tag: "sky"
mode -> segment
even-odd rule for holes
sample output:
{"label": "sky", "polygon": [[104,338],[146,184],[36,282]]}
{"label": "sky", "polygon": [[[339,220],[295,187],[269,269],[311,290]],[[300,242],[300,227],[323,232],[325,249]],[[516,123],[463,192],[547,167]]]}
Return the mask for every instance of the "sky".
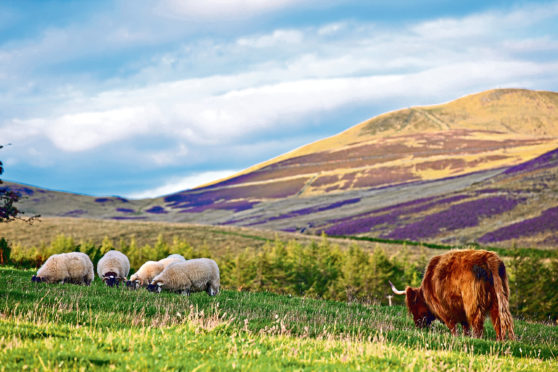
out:
{"label": "sky", "polygon": [[92,195],[118,195],[131,198],[155,197],[187,189],[230,175],[306,144],[336,134],[378,114],[410,106],[442,103],[473,93],[495,88],[521,88],[558,91],[558,1],[449,1],[255,0],[208,0],[50,1],[4,0],[0,2],[0,144],[7,145],[0,152],[5,171],[1,179],[52,189]]}

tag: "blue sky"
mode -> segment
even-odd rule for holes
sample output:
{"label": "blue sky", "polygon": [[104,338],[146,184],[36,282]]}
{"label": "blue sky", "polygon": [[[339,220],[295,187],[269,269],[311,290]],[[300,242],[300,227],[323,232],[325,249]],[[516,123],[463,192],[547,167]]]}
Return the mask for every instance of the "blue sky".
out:
{"label": "blue sky", "polygon": [[220,178],[300,146],[337,133],[377,114],[408,106],[440,103],[487,89],[511,87],[558,91],[558,2],[468,1],[319,1],[291,0],[31,1],[0,1],[0,144],[12,143],[0,151],[5,167],[4,179],[53,189],[96,195],[119,195],[138,198],[163,195]]}

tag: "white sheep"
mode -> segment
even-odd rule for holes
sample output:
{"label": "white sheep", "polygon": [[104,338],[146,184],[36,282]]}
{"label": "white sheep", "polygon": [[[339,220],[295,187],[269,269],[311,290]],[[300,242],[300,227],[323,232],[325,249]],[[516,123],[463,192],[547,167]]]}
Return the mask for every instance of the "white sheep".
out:
{"label": "white sheep", "polygon": [[163,272],[156,276],[148,287],[148,290],[154,292],[160,292],[163,288],[172,291],[176,291],[188,295],[192,292],[205,291],[212,296],[216,295],[219,291],[220,285],[220,277],[218,265],[214,260],[206,258],[198,258],[179,263],[175,263],[167,267]]}
{"label": "white sheep", "polygon": [[178,254],[173,254],[165,258],[158,261],[147,261],[139,268],[137,272],[132,275],[126,285],[131,288],[136,289],[142,286],[147,286],[153,279],[156,276],[164,270],[168,266],[173,263],[186,261],[184,257]]}
{"label": "white sheep", "polygon": [[125,254],[115,250],[111,250],[104,255],[99,261],[97,265],[97,272],[99,276],[107,285],[111,287],[115,285],[118,286],[121,281],[125,281],[130,269],[130,265],[129,260]]}
{"label": "white sheep", "polygon": [[178,262],[185,262],[186,260],[182,255],[178,254],[172,254],[165,258],[157,261],[163,265],[163,270],[168,266],[171,264]]}
{"label": "white sheep", "polygon": [[125,284],[132,289],[136,289],[142,286],[147,286],[155,276],[162,272],[164,268],[162,264],[157,261],[146,261],[138,270],[138,271],[131,276],[129,281]]}
{"label": "white sheep", "polygon": [[84,253],[78,252],[57,254],[50,256],[37,272],[37,274],[32,277],[32,281],[36,282],[57,283],[69,283],[90,285],[94,277],[94,268],[89,256]]}

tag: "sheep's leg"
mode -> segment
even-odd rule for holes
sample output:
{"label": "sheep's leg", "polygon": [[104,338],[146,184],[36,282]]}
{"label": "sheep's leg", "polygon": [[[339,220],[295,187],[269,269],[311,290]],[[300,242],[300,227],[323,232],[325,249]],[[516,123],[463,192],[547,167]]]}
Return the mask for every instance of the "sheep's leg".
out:
{"label": "sheep's leg", "polygon": [[182,290],[181,293],[181,294],[185,296],[189,296],[190,294],[190,290],[188,289],[184,289],[186,290]]}

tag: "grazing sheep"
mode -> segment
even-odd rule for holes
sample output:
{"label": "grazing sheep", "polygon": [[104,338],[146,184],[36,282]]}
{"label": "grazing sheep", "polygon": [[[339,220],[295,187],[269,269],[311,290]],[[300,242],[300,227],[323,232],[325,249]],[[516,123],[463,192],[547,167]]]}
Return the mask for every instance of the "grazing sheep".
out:
{"label": "grazing sheep", "polygon": [[156,276],[164,270],[168,265],[178,262],[182,262],[186,261],[183,256],[177,254],[173,254],[165,258],[158,261],[148,261],[142,265],[136,273],[131,276],[129,282],[128,280],[126,284],[128,288],[136,289],[142,286],[147,286],[152,280]]}
{"label": "grazing sheep", "polygon": [[178,262],[185,262],[186,260],[182,255],[176,254],[172,254],[165,258],[157,261],[163,265],[163,270],[171,264]]}
{"label": "grazing sheep", "polygon": [[142,286],[147,286],[155,276],[162,272],[164,268],[162,264],[157,261],[146,261],[138,270],[138,271],[131,276],[129,282],[128,280],[126,284],[128,288],[136,289]]}
{"label": "grazing sheep", "polygon": [[57,254],[50,256],[37,272],[37,274],[32,277],[32,281],[36,282],[55,283],[69,283],[90,285],[94,277],[94,268],[89,256],[84,253],[78,252]]}
{"label": "grazing sheep", "polygon": [[113,287],[114,285],[118,286],[121,281],[125,281],[130,269],[130,265],[129,260],[125,254],[115,250],[111,250],[104,255],[99,261],[97,265],[97,272],[99,276],[108,286]]}
{"label": "grazing sheep", "polygon": [[175,263],[167,267],[163,272],[156,276],[148,287],[148,291],[159,292],[164,288],[172,291],[177,291],[189,296],[190,292],[205,291],[212,296],[216,295],[219,291],[220,283],[220,279],[219,268],[215,261],[207,258],[198,258],[179,263]]}

